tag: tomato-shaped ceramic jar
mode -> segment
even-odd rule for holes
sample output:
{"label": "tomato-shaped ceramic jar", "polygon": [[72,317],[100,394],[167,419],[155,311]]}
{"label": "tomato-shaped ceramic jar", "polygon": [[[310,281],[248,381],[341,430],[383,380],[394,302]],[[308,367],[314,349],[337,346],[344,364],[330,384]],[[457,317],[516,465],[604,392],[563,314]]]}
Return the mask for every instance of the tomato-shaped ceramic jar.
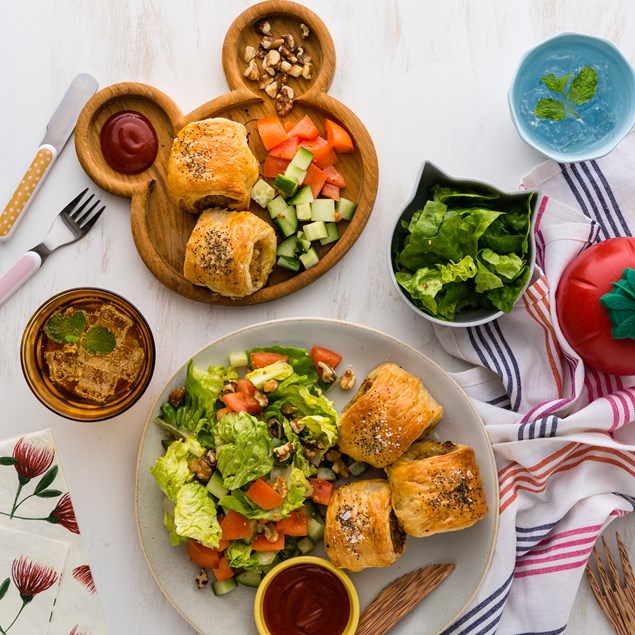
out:
{"label": "tomato-shaped ceramic jar", "polygon": [[[591,246],[579,254],[565,270],[556,291],[557,316],[565,338],[586,364],[600,371],[617,375],[635,375],[635,327],[635,287],[635,272],[630,273],[635,267],[635,237],[621,237],[606,240]],[[607,301],[607,294],[611,294],[615,300]]]}

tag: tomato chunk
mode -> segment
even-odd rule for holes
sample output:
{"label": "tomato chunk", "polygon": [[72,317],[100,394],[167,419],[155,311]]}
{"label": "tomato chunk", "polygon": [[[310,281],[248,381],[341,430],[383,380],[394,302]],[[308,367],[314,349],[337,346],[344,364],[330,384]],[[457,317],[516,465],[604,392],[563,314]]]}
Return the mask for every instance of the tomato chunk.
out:
{"label": "tomato chunk", "polygon": [[228,559],[223,555],[220,558],[218,567],[212,569],[212,571],[216,579],[216,580],[220,581],[228,579],[234,576],[234,570],[230,567]]}
{"label": "tomato chunk", "polygon": [[346,183],[343,177],[337,170],[334,166],[328,166],[323,169],[324,174],[327,176],[327,183],[334,185],[342,189],[346,188]]}
{"label": "tomato chunk", "polygon": [[275,490],[262,479],[257,479],[254,482],[244,494],[264,510],[271,510],[283,503],[284,498]]}
{"label": "tomato chunk", "polygon": [[237,512],[233,510],[229,510],[227,514],[220,524],[223,540],[237,540],[251,537],[254,532],[256,523]]}
{"label": "tomato chunk", "polygon": [[189,556],[192,561],[201,567],[213,569],[219,567],[220,552],[210,548],[195,540],[189,539],[186,544],[186,549]]}
{"label": "tomato chunk", "polygon": [[319,378],[322,379],[322,369],[318,363],[322,362],[334,369],[338,366],[342,359],[342,356],[332,350],[318,346],[313,346],[310,352],[310,357],[318,373]]}
{"label": "tomato chunk", "polygon": [[352,153],[354,150],[354,145],[351,137],[347,131],[341,126],[331,120],[326,119],[324,123],[324,128],[326,132],[328,142],[337,152],[344,153]]}
{"label": "tomato chunk", "polygon": [[308,533],[308,515],[302,510],[293,510],[288,518],[282,519],[276,523],[276,530],[290,536],[306,536]]}
{"label": "tomato chunk", "polygon": [[289,136],[295,136],[304,139],[311,140],[316,138],[319,133],[318,129],[308,115],[305,115],[300,121],[295,124],[295,126],[288,131]]}
{"label": "tomato chunk", "polygon": [[299,141],[297,137],[290,137],[274,147],[269,152],[270,156],[291,160],[295,155],[299,145]]}
{"label": "tomato chunk", "polygon": [[284,535],[282,532],[278,532],[277,541],[271,542],[266,538],[264,534],[257,534],[251,544],[251,546],[254,551],[266,551],[275,552],[284,549]]}
{"label": "tomato chunk", "polygon": [[259,351],[257,352],[252,352],[250,356],[251,360],[251,367],[255,369],[264,367],[279,361],[287,362],[289,356],[273,352],[265,351]]}
{"label": "tomato chunk", "polygon": [[331,482],[318,478],[312,477],[308,479],[312,486],[313,490],[311,498],[316,504],[328,505],[332,494],[333,486]]}
{"label": "tomato chunk", "polygon": [[256,388],[250,380],[242,378],[244,379],[238,379],[237,384],[237,390],[247,396],[252,396],[256,393]]}
{"label": "tomato chunk", "polygon": [[279,174],[284,173],[290,161],[279,157],[275,157],[268,155],[265,159],[263,166],[263,176],[270,178],[275,178]]}
{"label": "tomato chunk", "polygon": [[314,198],[318,197],[325,183],[327,178],[325,173],[312,162],[309,167],[302,185],[310,185]]}
{"label": "tomato chunk", "polygon": [[287,139],[287,133],[281,123],[277,116],[269,116],[261,119],[257,121],[257,126],[260,137],[266,150],[269,150]]}
{"label": "tomato chunk", "polygon": [[327,182],[323,187],[321,192],[324,197],[330,198],[336,201],[339,201],[340,195],[340,188]]}
{"label": "tomato chunk", "polygon": [[230,408],[226,406],[227,407],[221,408],[216,412],[216,418],[218,422],[221,419],[226,415],[234,411]]}

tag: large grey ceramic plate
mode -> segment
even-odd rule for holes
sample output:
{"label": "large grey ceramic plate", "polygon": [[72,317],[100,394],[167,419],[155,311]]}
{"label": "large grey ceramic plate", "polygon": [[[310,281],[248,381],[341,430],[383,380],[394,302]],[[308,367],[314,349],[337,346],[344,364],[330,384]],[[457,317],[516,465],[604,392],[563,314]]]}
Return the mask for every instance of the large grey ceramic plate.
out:
{"label": "large grey ceramic plate", "polygon": [[[437,438],[467,444],[474,448],[481,471],[490,512],[487,517],[469,529],[419,539],[409,538],[403,557],[394,566],[353,573],[351,577],[358,591],[362,610],[387,583],[412,569],[438,562],[456,562],[456,568],[450,577],[427,598],[390,633],[396,634],[431,635],[441,631],[460,615],[478,589],[488,569],[492,557],[498,525],[498,487],[493,453],[482,421],[463,391],[439,366],[420,353],[394,338],[366,327],[325,319],[304,318],[273,321],[251,326],[222,337],[201,350],[194,357],[196,365],[227,364],[229,352],[277,344],[309,348],[319,344],[343,354],[342,367],[352,366],[359,384],[367,372],[384,361],[393,361],[420,378],[444,408],[444,416],[437,429]],[[136,488],[136,508],[139,537],[150,568],[164,594],[186,620],[202,634],[238,633],[245,635],[256,633],[253,617],[254,590],[242,586],[226,596],[215,597],[209,589],[200,592],[193,581],[198,569],[188,559],[183,545],[174,549],[169,544],[168,535],[162,524],[162,495],[148,469],[162,453],[162,430],[152,421],[173,387],[184,385],[186,359],[160,392],[148,418],[142,439],[138,460]],[[340,411],[352,395],[336,387],[328,393]]]}

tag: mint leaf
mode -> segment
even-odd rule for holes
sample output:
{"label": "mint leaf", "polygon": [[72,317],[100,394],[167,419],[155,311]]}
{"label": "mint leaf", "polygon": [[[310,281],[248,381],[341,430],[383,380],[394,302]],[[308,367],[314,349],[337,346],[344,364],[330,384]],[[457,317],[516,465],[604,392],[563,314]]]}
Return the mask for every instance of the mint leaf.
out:
{"label": "mint leaf", "polygon": [[555,74],[551,73],[551,74],[544,75],[540,78],[548,88],[553,91],[564,95],[564,92],[568,79],[574,75],[570,74],[566,75],[560,78],[556,78]]}
{"label": "mint leaf", "polygon": [[567,115],[565,105],[560,101],[548,98],[542,98],[537,104],[534,110],[534,114],[539,117],[545,119],[550,119],[555,121],[559,121],[565,119]]}
{"label": "mint leaf", "polygon": [[597,90],[597,86],[598,76],[596,71],[588,65],[582,69],[572,82],[570,86],[568,96],[571,101],[576,104],[581,104],[586,102],[594,96]]}
{"label": "mint leaf", "polygon": [[67,344],[77,342],[81,336],[86,324],[86,315],[81,311],[77,311],[71,317],[60,313],[52,315],[47,321],[44,327],[45,332],[50,339],[59,344]]}
{"label": "mint leaf", "polygon": [[104,355],[113,351],[116,346],[116,340],[113,334],[108,328],[101,326],[96,326],[89,329],[86,333],[82,341],[82,345],[87,352],[96,355]]}

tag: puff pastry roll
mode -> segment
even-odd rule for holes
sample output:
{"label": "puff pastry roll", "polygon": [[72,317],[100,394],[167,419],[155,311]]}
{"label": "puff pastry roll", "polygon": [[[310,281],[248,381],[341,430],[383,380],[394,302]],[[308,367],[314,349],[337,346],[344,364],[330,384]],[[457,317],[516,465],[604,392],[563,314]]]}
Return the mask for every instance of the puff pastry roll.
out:
{"label": "puff pastry roll", "polygon": [[233,298],[239,298],[254,293],[266,283],[275,263],[277,243],[275,232],[270,225],[251,212],[233,212],[213,210],[207,210],[200,215],[187,243],[184,267],[184,276],[195,285],[204,286],[221,295]]}
{"label": "puff pastry roll", "polygon": [[403,554],[406,538],[391,507],[391,492],[387,479],[367,479],[344,484],[335,490],[327,507],[324,539],[326,552],[333,565],[353,571],[358,571],[368,567],[380,567],[392,565]]}
{"label": "puff pastry roll", "polygon": [[418,537],[467,528],[489,514],[479,469],[472,448],[461,444],[443,443],[428,440],[414,443],[396,462],[386,468],[392,494],[393,506],[396,515],[407,534]]}
{"label": "puff pastry roll", "polygon": [[376,467],[383,467],[395,461],[413,442],[424,434],[430,432],[442,417],[443,410],[430,394],[419,379],[393,363],[384,363],[372,370],[368,375],[351,401],[345,408],[340,420],[339,446],[341,451],[357,460],[366,462]]}
{"label": "puff pastry roll", "polygon": [[248,146],[246,129],[243,125],[224,118],[213,118],[187,124],[174,139],[167,166],[167,185],[170,196],[179,207],[187,211],[198,212],[211,208],[242,210],[249,210],[251,189],[259,177],[259,164]]}

